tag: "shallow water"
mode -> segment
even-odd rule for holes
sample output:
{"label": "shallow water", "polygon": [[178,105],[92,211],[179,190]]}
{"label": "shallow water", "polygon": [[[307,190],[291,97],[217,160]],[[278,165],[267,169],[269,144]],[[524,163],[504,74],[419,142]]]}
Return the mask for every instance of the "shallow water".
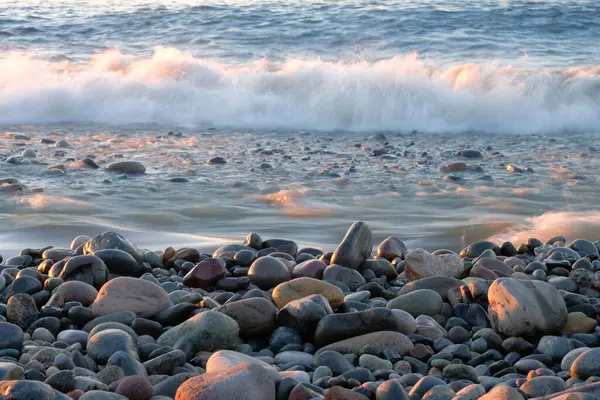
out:
{"label": "shallow water", "polygon": [[[239,240],[252,230],[266,237],[292,238],[303,244],[333,249],[353,220],[366,220],[375,234],[375,243],[389,235],[399,235],[411,246],[460,250],[464,245],[483,238],[524,240],[530,235],[545,239],[560,232],[572,239],[582,236],[594,238],[600,235],[600,215],[597,211],[599,159],[594,145],[598,136],[547,137],[543,136],[495,136],[438,134],[378,135],[350,134],[336,138],[312,132],[195,131],[182,129],[180,138],[159,128],[137,126],[126,129],[96,126],[49,126],[36,128],[16,127],[0,136],[0,155],[20,154],[24,148],[36,150],[36,159],[23,158],[21,165],[2,163],[2,175],[13,177],[28,186],[29,194],[0,192],[1,248],[12,251],[23,246],[66,246],[74,236],[116,229],[140,245],[151,248],[189,245],[209,249],[226,240]],[[139,160],[147,166],[146,175],[123,175],[103,170],[108,163],[120,160]],[[444,172],[443,166],[459,161],[480,168],[463,171]],[[467,147],[482,150],[482,158],[468,159],[454,153]],[[40,138],[69,141],[69,149],[39,143]],[[93,155],[100,169],[85,168],[79,161],[86,155]],[[227,160],[225,165],[207,165],[206,161],[219,155]],[[32,140],[13,140],[15,130]],[[507,171],[509,163],[522,169],[521,174]],[[172,178],[185,178],[186,182],[171,182]],[[57,165],[67,173],[56,172]]]}
{"label": "shallow water", "polygon": [[[598,1],[404,1],[205,1],[104,1],[0,1],[0,177],[15,177],[29,188],[27,193],[0,192],[0,252],[13,253],[22,247],[67,246],[73,236],[117,229],[145,248],[191,245],[207,249],[255,230],[264,237],[284,237],[331,250],[352,221],[367,220],[378,239],[397,234],[413,246],[456,249],[483,238],[522,240],[530,235],[543,239],[556,235],[600,239],[600,216],[597,205],[599,164],[595,147],[600,131],[600,26]],[[124,177],[103,171],[107,163],[122,159],[142,161],[148,168],[146,175]],[[480,166],[481,170],[438,172],[440,165],[459,161]],[[16,165],[4,161],[30,147],[38,156]],[[483,158],[466,160],[453,154],[466,148],[481,150]],[[58,148],[38,142],[41,138],[69,141],[71,148]],[[92,155],[101,168],[95,171],[81,165],[80,159]],[[214,155],[226,158],[226,165],[205,164]],[[521,174],[506,171],[510,163],[524,168]],[[47,168],[62,163],[65,174]],[[183,176],[189,181],[180,184],[169,180]],[[15,134],[29,136],[31,140],[14,139]],[[170,131],[183,133],[181,137],[166,135]]]}

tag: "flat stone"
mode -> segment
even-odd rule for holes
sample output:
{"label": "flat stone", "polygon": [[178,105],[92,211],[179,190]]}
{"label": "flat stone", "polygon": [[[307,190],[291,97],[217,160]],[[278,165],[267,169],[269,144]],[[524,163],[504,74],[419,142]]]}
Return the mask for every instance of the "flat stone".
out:
{"label": "flat stone", "polygon": [[149,375],[171,375],[176,367],[179,367],[185,364],[186,360],[186,355],[183,351],[179,350],[174,350],[153,358],[143,363],[144,366]]}
{"label": "flat stone", "polygon": [[411,282],[407,284],[399,291],[399,295],[403,295],[420,289],[430,289],[436,291],[444,300],[448,299],[447,295],[449,290],[453,288],[458,288],[465,285],[464,281],[455,278],[435,276],[437,277],[428,277]]}
{"label": "flat stone", "polygon": [[359,366],[368,369],[373,372],[379,370],[391,370],[393,366],[391,362],[370,354],[362,354],[359,358]]}
{"label": "flat stone", "polygon": [[135,161],[120,161],[118,162],[114,162],[108,165],[105,169],[109,172],[114,172],[130,174],[144,174],[146,170],[145,165],[139,162]]}
{"label": "flat stone", "polygon": [[196,315],[182,323],[170,329],[161,335],[157,341],[160,346],[172,346],[182,337],[188,339],[196,352],[204,350],[210,351],[213,350],[226,349],[231,347],[238,341],[239,327],[236,321],[230,317],[222,313],[215,311],[207,311]]}
{"label": "flat stone", "polygon": [[141,317],[152,317],[170,306],[170,302],[167,292],[160,286],[144,279],[139,279],[128,277],[118,277],[110,281],[102,287],[97,297],[92,306],[92,311],[94,316],[101,316],[109,314],[125,309],[125,310],[134,312]]}
{"label": "flat stone", "polygon": [[395,268],[390,261],[382,258],[378,258],[376,259],[369,259],[364,262],[361,268],[361,271],[369,270],[373,271],[376,277],[380,277],[385,276],[388,281],[394,280],[398,277],[398,273]]}
{"label": "flat stone", "polygon": [[78,400],[129,400],[125,396],[115,393],[108,392],[99,390],[91,390],[81,396]]}
{"label": "flat stone", "polygon": [[243,250],[247,250],[251,251],[255,253],[257,252],[257,250],[251,247],[245,245],[237,244],[228,244],[222,246],[215,251],[212,256],[214,258],[218,258],[222,255],[220,254],[229,253],[236,253]]}
{"label": "flat stone", "polygon": [[264,368],[265,373],[269,375],[269,377],[275,381],[279,381],[281,378],[277,370],[271,365],[257,358],[249,356],[245,354],[229,350],[221,350],[214,353],[208,360],[206,366],[206,373],[215,373],[225,371],[237,365],[248,364],[256,365]]}
{"label": "flat stone", "polygon": [[452,277],[459,277],[464,271],[462,261],[458,255],[454,253],[446,253],[438,255],[433,255],[423,249],[415,249],[408,252],[405,256],[406,264],[405,275],[410,279],[415,280],[433,276]]}
{"label": "flat stone", "polygon": [[296,278],[290,281],[278,285],[273,291],[272,297],[277,307],[281,309],[287,304],[292,301],[297,300],[310,295],[319,294],[326,298],[334,309],[342,305],[344,300],[344,294],[338,287],[329,283],[316,279],[305,277],[300,278]]}
{"label": "flat stone", "polygon": [[231,399],[239,398],[243,394],[244,400],[275,400],[276,396],[276,392],[275,381],[265,371],[265,369],[257,365],[246,363],[237,365],[223,371],[212,373],[208,373],[195,377],[189,379],[180,386],[176,393],[175,400],[198,400]]}
{"label": "flat stone", "polygon": [[379,331],[358,336],[333,343],[319,349],[316,354],[329,350],[337,351],[344,354],[349,353],[359,354],[361,349],[366,345],[370,344],[377,350],[382,351],[387,348],[391,349],[397,352],[401,355],[407,354],[413,347],[412,342],[403,333],[388,331]]}
{"label": "flat stone", "polygon": [[420,315],[426,315],[433,316],[442,313],[443,300],[437,292],[429,289],[420,289],[397,297],[388,302],[386,307],[390,309],[397,309],[405,311],[412,315],[413,317],[417,317]]}
{"label": "flat stone", "polygon": [[135,313],[131,311],[119,311],[114,313],[94,318],[94,319],[86,324],[82,329],[82,330],[86,332],[90,332],[93,328],[105,322],[118,322],[128,326],[132,324],[136,317],[137,317]]}
{"label": "flat stone", "polygon": [[382,308],[372,308],[366,310],[357,312],[333,314],[325,316],[320,320],[314,334],[314,342],[317,347],[322,347],[335,342],[380,331],[406,332],[412,328],[404,326],[404,320],[393,310]]}

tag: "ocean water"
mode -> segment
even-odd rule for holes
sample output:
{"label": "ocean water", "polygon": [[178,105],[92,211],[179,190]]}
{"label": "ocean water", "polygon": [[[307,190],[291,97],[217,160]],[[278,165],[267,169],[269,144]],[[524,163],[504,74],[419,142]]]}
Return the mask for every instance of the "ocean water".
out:
{"label": "ocean water", "polygon": [[[16,194],[5,186],[0,193],[0,252],[14,252],[23,246],[67,246],[73,236],[115,229],[148,248],[189,245],[206,249],[255,231],[266,237],[284,237],[329,249],[339,241],[348,225],[358,219],[368,222],[379,239],[396,234],[415,246],[458,250],[468,242],[485,238],[522,240],[530,235],[544,239],[555,234],[600,239],[597,145],[600,129],[600,2],[583,0],[573,1],[288,1],[12,1],[0,0],[0,177],[16,178],[29,188]],[[146,176],[126,177],[105,172],[103,166],[121,158],[142,161],[148,168]],[[478,166],[467,171],[446,171],[443,165],[461,161]],[[466,148],[480,150],[483,157],[468,160],[454,154]],[[39,142],[42,138],[68,141],[71,147],[59,148]],[[91,170],[78,161],[91,155],[102,168]],[[224,156],[228,164],[217,166],[204,163],[213,156]],[[35,150],[37,158],[18,158],[25,148]],[[507,171],[509,163],[523,168],[521,173]]]}

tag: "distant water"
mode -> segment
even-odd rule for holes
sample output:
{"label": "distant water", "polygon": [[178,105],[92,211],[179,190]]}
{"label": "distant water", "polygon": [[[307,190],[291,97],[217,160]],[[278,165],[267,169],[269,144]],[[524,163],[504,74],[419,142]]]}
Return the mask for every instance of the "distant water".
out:
{"label": "distant water", "polygon": [[[43,0],[0,1],[0,177],[15,177],[31,188],[43,188],[43,194],[11,196],[0,189],[0,250],[13,252],[21,246],[66,245],[74,235],[116,229],[149,248],[171,245],[213,246],[255,230],[267,237],[285,237],[331,249],[354,219],[367,220],[378,238],[396,234],[414,246],[459,248],[471,241],[485,238],[522,240],[530,234],[544,239],[555,234],[600,239],[598,138],[600,133],[600,1],[443,0],[417,1],[202,1]],[[85,168],[78,160],[91,155],[102,168],[114,160],[135,159],[149,166],[145,177],[126,177]],[[438,168],[453,161],[478,164],[477,172],[441,172]],[[39,156],[16,164],[4,162],[29,147]],[[482,151],[482,157],[468,161],[453,154],[468,147]],[[40,138],[65,139],[72,144],[67,149],[39,143]],[[216,155],[227,158],[226,166],[210,166],[203,162]],[[531,168],[536,172],[508,173],[507,164]],[[164,137],[168,131],[183,132],[183,136]],[[170,182],[185,176],[187,183]]]}
{"label": "distant water", "polygon": [[156,123],[167,126],[367,131],[382,130],[437,132],[538,133],[597,132],[600,125],[600,17],[600,3],[594,0],[558,1],[440,0],[422,1],[234,1],[230,2],[164,1],[12,1],[0,0],[0,123],[94,122],[103,124]]}

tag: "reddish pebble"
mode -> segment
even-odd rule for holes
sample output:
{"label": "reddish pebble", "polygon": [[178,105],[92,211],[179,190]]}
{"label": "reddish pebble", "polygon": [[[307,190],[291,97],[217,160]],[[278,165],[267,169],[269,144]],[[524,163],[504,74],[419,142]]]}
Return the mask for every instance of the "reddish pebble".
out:
{"label": "reddish pebble", "polygon": [[225,261],[219,258],[216,259],[212,258],[210,259],[206,259],[198,263],[183,279],[183,284],[189,287],[200,288],[208,288],[216,283],[226,275],[226,266]]}
{"label": "reddish pebble", "polygon": [[76,400],[84,394],[84,393],[82,390],[78,389],[72,391],[67,393],[67,394],[71,399]]}
{"label": "reddish pebble", "polygon": [[324,262],[320,260],[315,259],[313,260],[308,260],[299,264],[294,267],[292,275],[294,278],[303,277],[308,277],[316,279],[321,279],[324,271],[327,266]]}
{"label": "reddish pebble", "polygon": [[126,397],[130,400],[149,400],[152,396],[152,385],[146,377],[140,376],[129,376],[122,379],[115,392],[122,395]]}

